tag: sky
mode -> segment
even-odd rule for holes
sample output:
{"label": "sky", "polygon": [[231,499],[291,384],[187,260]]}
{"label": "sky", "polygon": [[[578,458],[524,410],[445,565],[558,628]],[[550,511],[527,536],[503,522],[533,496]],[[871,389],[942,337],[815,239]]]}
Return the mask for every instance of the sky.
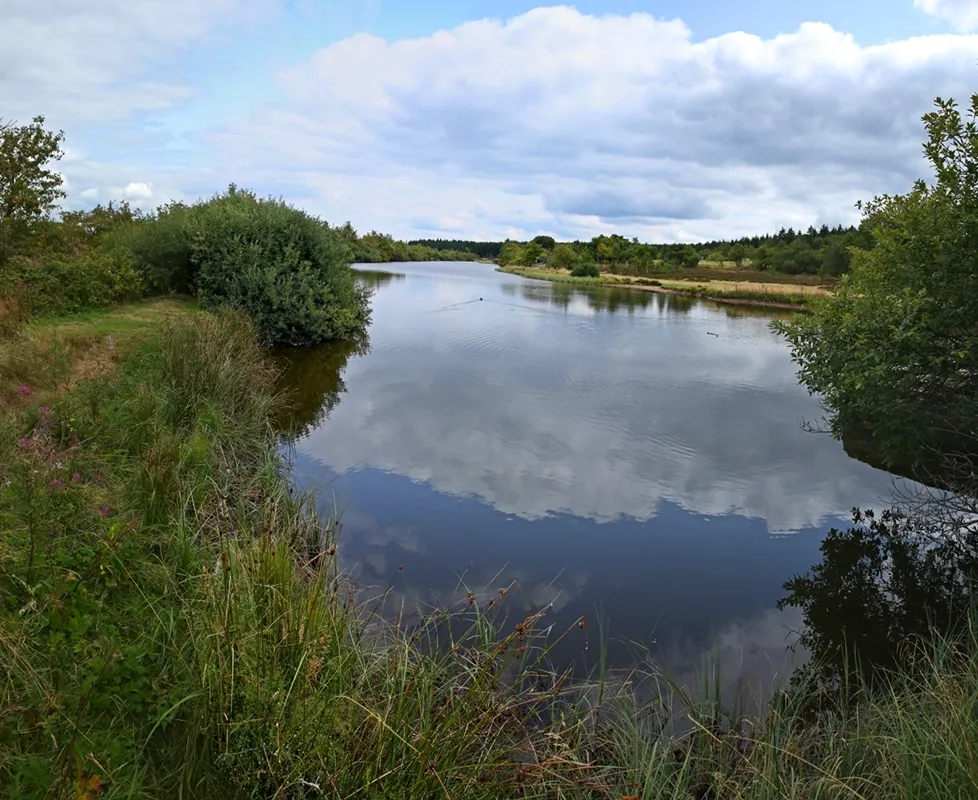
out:
{"label": "sky", "polygon": [[540,6],[521,0],[88,0],[1,0],[0,5],[0,119],[26,122],[38,114],[67,135],[62,165],[70,209],[125,199],[144,209],[210,196],[232,183],[287,200],[337,225],[349,220],[361,233],[374,229],[402,238],[526,239],[543,232],[565,240],[615,233],[655,242],[698,241],[858,221],[857,201],[906,190],[916,178],[930,176],[920,148],[925,133],[920,118],[940,95],[966,103],[978,87],[978,0],[582,0],[575,5]]}

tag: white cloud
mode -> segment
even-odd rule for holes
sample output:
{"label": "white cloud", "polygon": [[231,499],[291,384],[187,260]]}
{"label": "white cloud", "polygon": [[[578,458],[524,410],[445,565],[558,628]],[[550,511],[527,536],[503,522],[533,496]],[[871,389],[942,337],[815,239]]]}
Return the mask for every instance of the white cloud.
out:
{"label": "white cloud", "polygon": [[4,114],[25,119],[44,113],[55,126],[84,122],[104,123],[124,119],[134,112],[165,109],[195,92],[187,80],[177,80],[175,71],[158,69],[160,60],[185,49],[213,31],[217,24],[241,17],[247,5],[240,0],[95,0],[81,4],[68,0],[47,0],[43,4],[26,0],[6,0],[0,26],[0,94],[4,99]]}
{"label": "white cloud", "polygon": [[51,129],[65,129],[68,145],[61,166],[69,193],[69,206],[90,206],[93,200],[131,198],[146,206],[180,196],[195,183],[188,170],[156,180],[157,194],[147,194],[146,183],[132,182],[127,176],[158,170],[174,137],[163,117],[202,92],[194,74],[181,61],[195,55],[194,47],[216,47],[228,33],[240,31],[270,13],[276,0],[94,0],[82,4],[68,0],[6,0],[0,4],[0,115],[23,122],[41,114]]}
{"label": "white cloud", "polygon": [[973,0],[914,0],[914,5],[925,13],[946,20],[956,29],[963,32],[970,32],[978,30],[978,3]]}
{"label": "white cloud", "polygon": [[334,44],[279,76],[281,101],[257,111],[249,123],[219,133],[227,169],[247,175],[272,190],[279,186],[332,219],[348,218],[401,235],[458,228],[444,219],[468,213],[471,235],[498,236],[511,229],[575,236],[613,230],[655,239],[703,238],[855,219],[854,202],[880,192],[905,190],[923,171],[920,118],[937,94],[963,97],[977,80],[978,37],[932,36],[866,48],[826,24],[806,23],[795,33],[766,40],[740,32],[696,43],[683,23],[659,21],[648,15],[590,17],[566,7],[536,9],[510,21],[476,21],[423,39],[390,42],[364,34]]}
{"label": "white cloud", "polygon": [[126,199],[137,200],[145,200],[153,197],[153,190],[151,184],[146,182],[131,182],[125,188],[122,193]]}
{"label": "white cloud", "polygon": [[[90,189],[115,198],[135,179],[153,185],[153,201],[210,194],[232,181],[288,198],[327,218],[409,237],[417,235],[523,236],[543,232],[575,238],[616,231],[653,240],[697,239],[856,220],[855,202],[881,192],[903,191],[923,170],[920,118],[936,95],[966,97],[975,84],[978,37],[930,35],[868,48],[827,25],[811,23],[770,40],[739,32],[697,42],[681,21],[660,21],[648,15],[590,17],[567,7],[539,8],[508,21],[474,21],[424,38],[390,42],[364,33],[338,42],[279,72],[275,104],[258,104],[252,85],[270,60],[255,52],[252,75],[228,71],[213,54],[215,43],[232,44],[239,27],[271,13],[278,0],[100,0],[80,6],[67,0],[39,4],[16,0],[0,21],[0,89],[5,115],[27,118],[42,111],[54,127],[64,127],[81,158],[64,163],[75,205],[88,202]],[[917,0],[925,9],[969,28],[975,19],[975,3]],[[221,112],[218,94],[238,97],[234,117]],[[209,119],[194,116],[206,106]]]}

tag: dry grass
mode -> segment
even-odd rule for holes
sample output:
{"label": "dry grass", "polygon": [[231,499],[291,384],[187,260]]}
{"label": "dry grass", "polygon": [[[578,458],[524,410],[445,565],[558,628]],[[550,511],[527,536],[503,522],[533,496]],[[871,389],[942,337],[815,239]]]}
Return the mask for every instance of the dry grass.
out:
{"label": "dry grass", "polygon": [[695,288],[701,288],[723,292],[753,292],[768,293],[774,295],[797,295],[830,296],[833,292],[825,286],[783,283],[744,281],[714,280],[706,281],[681,281],[661,280],[661,287],[680,291]]}
{"label": "dry grass", "polygon": [[79,381],[103,378],[116,367],[135,344],[162,330],[167,321],[186,317],[195,312],[196,304],[186,299],[162,299],[149,302],[132,304],[55,319],[47,319],[21,326],[0,346],[0,411],[70,391]]}

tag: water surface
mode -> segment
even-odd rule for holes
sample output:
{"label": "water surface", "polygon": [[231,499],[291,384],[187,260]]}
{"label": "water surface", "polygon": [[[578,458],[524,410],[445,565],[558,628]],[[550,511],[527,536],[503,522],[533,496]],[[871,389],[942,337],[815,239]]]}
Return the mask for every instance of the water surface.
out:
{"label": "water surface", "polygon": [[[816,562],[821,538],[831,526],[845,525],[853,506],[876,506],[891,493],[892,477],[848,457],[838,441],[802,430],[801,423],[822,417],[817,403],[798,385],[786,345],[769,329],[770,313],[667,295],[536,282],[499,273],[486,264],[390,264],[394,277],[377,275],[368,352],[349,345],[291,354],[290,382],[300,402],[289,424],[295,433],[295,472],[300,483],[319,488],[322,505],[343,515],[341,557],[362,586],[389,588],[410,610],[458,597],[461,582],[485,599],[515,581],[506,601],[522,609],[553,603],[555,630],[572,629],[553,658],[587,668],[598,660],[597,622],[609,632],[611,663],[623,664],[633,657],[627,641],[643,645],[679,677],[692,673],[705,649],[718,654],[726,674],[766,680],[790,663],[786,649],[801,621],[794,610],[777,611],[783,581]],[[584,633],[574,626],[580,616],[590,621]]]}

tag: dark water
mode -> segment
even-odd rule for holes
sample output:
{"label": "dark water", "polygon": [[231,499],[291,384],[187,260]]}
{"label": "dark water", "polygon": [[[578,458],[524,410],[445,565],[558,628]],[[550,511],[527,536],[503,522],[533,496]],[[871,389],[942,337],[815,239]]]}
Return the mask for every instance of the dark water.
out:
{"label": "dark water", "polygon": [[[619,666],[634,659],[629,641],[643,646],[675,676],[690,677],[710,650],[729,680],[743,675],[763,682],[789,668],[798,612],[776,610],[784,581],[817,561],[820,539],[831,525],[845,525],[854,506],[875,506],[891,494],[892,477],[848,457],[838,441],[802,430],[800,423],[821,417],[817,403],[798,385],[786,346],[769,328],[770,313],[627,290],[589,290],[525,280],[476,264],[391,264],[395,277],[374,274],[373,322],[366,354],[350,345],[291,354],[289,382],[298,395],[298,410],[289,422],[295,434],[295,474],[302,485],[319,488],[322,506],[343,516],[342,560],[363,587],[389,588],[410,610],[464,596],[463,584],[484,599],[516,581],[505,600],[517,611],[553,603],[554,631],[571,630],[552,655],[559,662],[589,669],[598,659],[599,622],[608,633],[608,659]],[[574,624],[581,616],[588,620],[583,633]]]}

